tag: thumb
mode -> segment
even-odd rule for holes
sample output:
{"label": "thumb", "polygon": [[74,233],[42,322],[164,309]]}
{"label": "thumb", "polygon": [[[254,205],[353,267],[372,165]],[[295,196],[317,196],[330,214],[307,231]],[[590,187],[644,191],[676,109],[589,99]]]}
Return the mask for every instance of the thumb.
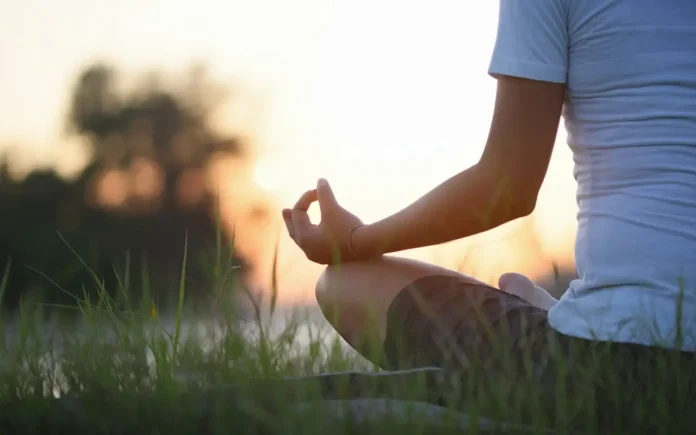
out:
{"label": "thumb", "polygon": [[338,206],[338,203],[330,186],[326,180],[322,178],[318,180],[317,185],[317,196],[321,213],[324,214]]}

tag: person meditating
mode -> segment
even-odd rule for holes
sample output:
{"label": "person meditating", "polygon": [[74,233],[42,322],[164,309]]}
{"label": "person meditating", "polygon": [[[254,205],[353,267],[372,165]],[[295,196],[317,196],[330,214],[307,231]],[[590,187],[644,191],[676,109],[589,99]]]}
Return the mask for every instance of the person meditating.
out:
{"label": "person meditating", "polygon": [[[282,214],[290,236],[312,262],[328,265],[316,284],[316,298],[327,319],[348,343],[383,368],[444,367],[488,358],[494,341],[517,355],[531,349],[532,362],[542,367],[552,351],[590,353],[600,344],[647,360],[658,350],[693,355],[696,350],[696,21],[696,2],[688,0],[500,0],[498,33],[488,73],[497,80],[497,93],[490,132],[479,162],[445,181],[404,209],[380,221],[366,224],[343,207],[324,178]],[[484,232],[533,212],[548,165],[562,116],[574,158],[579,211],[575,255],[578,276],[558,301],[521,274],[503,274],[496,288],[452,270],[387,254],[447,242]],[[367,355],[364,345],[371,330],[376,333],[382,356]],[[306,213],[315,201],[321,209],[321,222],[313,224]]]}

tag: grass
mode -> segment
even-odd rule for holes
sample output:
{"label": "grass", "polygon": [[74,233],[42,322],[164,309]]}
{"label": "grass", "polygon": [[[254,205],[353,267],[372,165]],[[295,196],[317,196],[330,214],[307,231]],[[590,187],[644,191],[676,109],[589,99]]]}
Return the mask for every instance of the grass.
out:
{"label": "grass", "polygon": [[[127,271],[119,278],[119,290],[110,294],[96,275],[92,276],[99,295],[96,301],[74,294],[78,321],[63,322],[62,311],[25,298],[17,315],[0,317],[4,333],[0,338],[0,434],[65,433],[75,430],[98,434],[143,433],[161,434],[334,433],[484,433],[487,421],[525,424],[531,433],[677,433],[692,432],[696,419],[692,410],[696,369],[668,356],[647,367],[627,384],[601,370],[621,362],[601,359],[571,373],[569,360],[558,364],[569,371],[558,373],[551,392],[530,372],[491,376],[475,363],[465,379],[430,376],[434,373],[414,373],[394,382],[383,383],[379,377],[339,377],[330,392],[315,375],[328,372],[376,373],[380,371],[345,345],[331,330],[313,321],[311,315],[297,310],[284,320],[276,304],[275,286],[267,304],[248,293],[251,318],[240,317],[240,292],[217,294],[213,308],[197,312],[186,305],[186,270],[188,259],[185,247],[174,316],[160,314],[146,292],[137,302],[128,294],[130,278]],[[375,421],[332,418],[325,399],[347,398],[359,383],[362,396],[399,397],[423,404],[437,399],[443,414],[432,418],[411,408],[407,416],[391,413]],[[0,298],[8,287],[9,263],[0,282]],[[214,275],[223,280],[219,242]],[[504,366],[509,357],[502,348],[493,355]],[[455,420],[463,411],[470,417],[466,422]],[[52,312],[52,322],[46,322],[47,310]]]}

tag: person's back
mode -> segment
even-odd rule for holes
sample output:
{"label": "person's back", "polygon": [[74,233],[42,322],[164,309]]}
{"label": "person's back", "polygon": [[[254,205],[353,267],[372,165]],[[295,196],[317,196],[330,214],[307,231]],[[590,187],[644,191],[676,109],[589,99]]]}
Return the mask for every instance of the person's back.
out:
{"label": "person's back", "polygon": [[[568,92],[563,114],[570,144],[574,156],[579,209],[576,260],[579,277],[549,314],[549,323],[560,332],[590,339],[659,344],[696,351],[696,338],[693,334],[696,320],[696,1],[685,0],[554,0],[558,8],[544,12],[564,14],[567,35],[565,65],[548,72],[566,80]],[[535,45],[538,50],[550,49],[549,61],[558,61],[551,46]],[[533,8],[529,3],[519,0],[520,8]],[[495,54],[503,58],[506,54],[499,51]]]}

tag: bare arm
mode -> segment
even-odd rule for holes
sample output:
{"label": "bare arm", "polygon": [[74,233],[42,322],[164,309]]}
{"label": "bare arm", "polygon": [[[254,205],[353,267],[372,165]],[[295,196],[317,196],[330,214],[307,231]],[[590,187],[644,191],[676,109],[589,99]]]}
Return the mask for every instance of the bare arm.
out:
{"label": "bare arm", "polygon": [[566,87],[561,84],[501,76],[498,80],[497,95],[492,125],[483,155],[477,164],[447,180],[401,211],[378,222],[361,227],[353,234],[352,243],[355,251],[362,257],[376,255],[443,243],[483,232],[528,214],[534,210],[538,193],[546,173],[557,133]]}

